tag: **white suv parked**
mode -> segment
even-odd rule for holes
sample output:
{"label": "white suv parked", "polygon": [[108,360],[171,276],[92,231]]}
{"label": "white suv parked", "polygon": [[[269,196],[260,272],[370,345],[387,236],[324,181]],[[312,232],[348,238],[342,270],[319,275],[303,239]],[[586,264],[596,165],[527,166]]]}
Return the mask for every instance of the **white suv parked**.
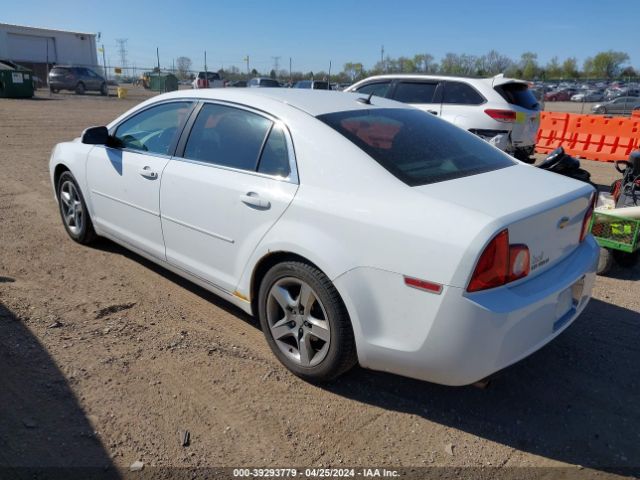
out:
{"label": "white suv parked", "polygon": [[474,78],[409,74],[394,74],[369,77],[349,87],[346,91],[385,97],[406,103],[440,117],[489,141],[494,145],[521,160],[527,161],[534,151],[537,132],[540,124],[539,103],[529,89],[527,82],[506,78],[502,74],[491,78]]}

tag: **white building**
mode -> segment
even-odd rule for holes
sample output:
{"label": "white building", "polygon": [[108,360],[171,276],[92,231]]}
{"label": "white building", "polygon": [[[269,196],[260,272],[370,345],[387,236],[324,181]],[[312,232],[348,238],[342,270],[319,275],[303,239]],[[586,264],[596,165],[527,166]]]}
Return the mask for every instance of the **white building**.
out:
{"label": "white building", "polygon": [[98,67],[98,62],[96,46],[96,35],[91,33],[75,32],[31,27],[0,23],[0,59],[7,59],[33,69],[36,75],[45,79],[48,61],[50,68],[53,64]]}

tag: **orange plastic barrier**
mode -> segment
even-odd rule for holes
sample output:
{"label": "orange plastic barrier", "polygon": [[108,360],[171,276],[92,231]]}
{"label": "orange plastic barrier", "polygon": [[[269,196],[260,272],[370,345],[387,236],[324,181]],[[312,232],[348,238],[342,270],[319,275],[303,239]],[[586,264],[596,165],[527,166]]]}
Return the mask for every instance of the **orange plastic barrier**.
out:
{"label": "orange plastic barrier", "polygon": [[637,115],[630,118],[618,117],[612,118],[599,115],[585,115],[550,112],[542,112],[540,128],[538,132],[536,149],[537,153],[547,153],[561,145],[567,153],[587,159],[610,162],[627,159],[632,150],[640,149],[640,119]]}

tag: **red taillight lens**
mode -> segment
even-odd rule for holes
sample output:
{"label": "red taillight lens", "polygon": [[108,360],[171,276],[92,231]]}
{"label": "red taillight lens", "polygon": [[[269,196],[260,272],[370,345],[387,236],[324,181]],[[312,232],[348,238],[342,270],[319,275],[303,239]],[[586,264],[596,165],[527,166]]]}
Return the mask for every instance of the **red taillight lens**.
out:
{"label": "red taillight lens", "polygon": [[509,277],[508,281],[512,281],[528,276],[530,269],[530,255],[528,247],[525,245],[510,245],[509,252]]}
{"label": "red taillight lens", "polygon": [[406,285],[417,289],[426,291],[431,293],[440,294],[442,291],[442,285],[432,282],[410,277],[404,277],[404,281]]}
{"label": "red taillight lens", "polygon": [[516,119],[516,111],[497,109],[485,109],[485,113],[495,120],[507,122],[514,122]]}
{"label": "red taillight lens", "polygon": [[500,286],[525,277],[530,273],[530,254],[527,246],[520,244],[509,245],[509,230],[505,229],[497,234],[486,247],[479,259],[467,289],[470,293]]}
{"label": "red taillight lens", "polygon": [[590,201],[589,206],[586,212],[583,220],[580,238],[579,242],[583,242],[590,230],[590,226],[595,204],[595,194],[592,194]]}
{"label": "red taillight lens", "polygon": [[473,292],[487,289],[502,285],[506,283],[509,277],[509,237],[508,230],[506,229],[496,235],[487,246],[480,257],[476,266],[467,290]]}

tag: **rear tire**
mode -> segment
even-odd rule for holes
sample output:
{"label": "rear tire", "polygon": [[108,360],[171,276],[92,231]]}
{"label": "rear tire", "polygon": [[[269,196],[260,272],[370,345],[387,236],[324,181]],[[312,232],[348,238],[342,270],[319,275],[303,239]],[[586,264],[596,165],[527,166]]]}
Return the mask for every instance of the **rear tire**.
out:
{"label": "rear tire", "polygon": [[355,343],[352,327],[345,305],[330,280],[318,269],[308,264],[297,261],[288,261],[276,265],[269,270],[261,282],[258,298],[258,314],[262,329],[271,349],[280,362],[296,375],[310,382],[326,382],[332,380],[352,368],[357,362]]}
{"label": "rear tire", "polygon": [[599,257],[596,271],[597,275],[605,276],[609,273],[612,268],[614,264],[614,259],[611,250],[600,246],[600,253]]}
{"label": "rear tire", "polygon": [[83,95],[85,92],[86,91],[85,86],[82,82],[80,82],[76,85],[75,92],[75,93],[79,95]]}
{"label": "rear tire", "polygon": [[70,237],[75,241],[81,244],[85,245],[94,241],[97,236],[93,227],[85,201],[78,185],[73,175],[68,170],[61,174],[56,187],[60,213],[65,229]]}
{"label": "rear tire", "polygon": [[617,264],[623,267],[627,268],[631,268],[638,264],[640,257],[640,250],[630,253],[614,250],[612,253],[613,258]]}
{"label": "rear tire", "polygon": [[100,92],[102,96],[108,96],[108,87],[106,83],[104,83],[101,85]]}
{"label": "rear tire", "polygon": [[57,94],[59,91],[59,89],[51,87],[50,88],[51,93]]}

